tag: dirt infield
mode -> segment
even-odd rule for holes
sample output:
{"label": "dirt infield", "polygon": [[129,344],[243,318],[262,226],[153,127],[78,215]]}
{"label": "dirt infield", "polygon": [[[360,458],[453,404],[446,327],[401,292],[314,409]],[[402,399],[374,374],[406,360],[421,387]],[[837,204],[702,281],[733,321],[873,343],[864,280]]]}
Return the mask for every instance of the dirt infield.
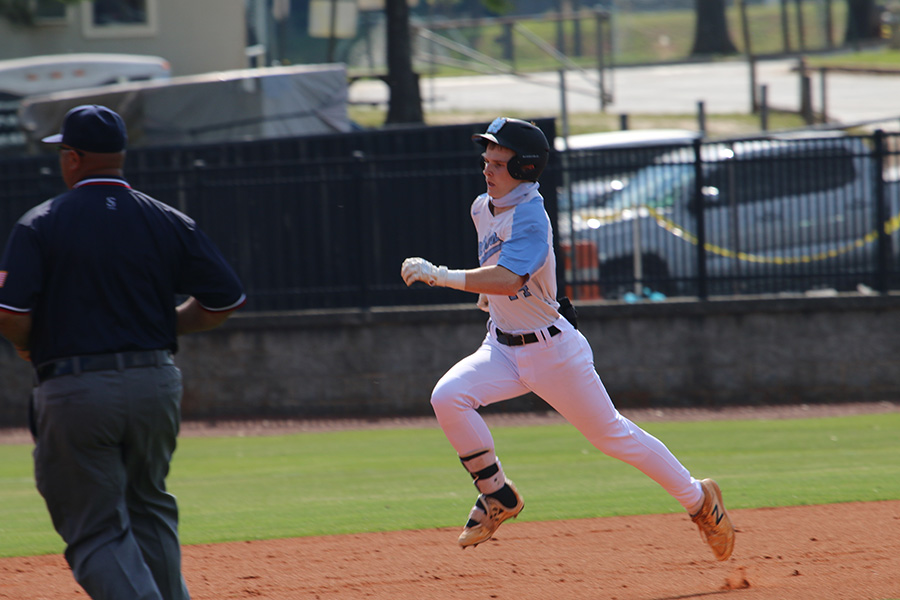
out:
{"label": "dirt infield", "polygon": [[[738,533],[734,555],[728,562],[717,563],[686,515],[658,515],[549,522],[505,523],[492,541],[462,552],[456,545],[456,528],[188,546],[184,548],[184,572],[194,600],[251,599],[291,600],[295,599],[448,600],[492,599],[503,600],[667,600],[730,596],[744,600],[875,600],[900,597],[900,501],[731,511]],[[86,599],[59,555],[0,560],[0,598],[20,600]]]}
{"label": "dirt infield", "polygon": [[[494,539],[474,549],[460,550],[455,543],[457,528],[185,546],[184,571],[194,600],[253,599],[291,600],[295,599],[452,600],[460,599],[537,600],[625,600],[636,599],[671,600],[727,596],[743,599],[827,600],[877,600],[900,598],[900,501],[731,511],[738,534],[733,559],[717,563],[687,516],[681,514],[504,524]],[[60,555],[0,559],[0,600],[55,600],[86,599]],[[268,433],[283,432],[288,423],[186,425],[184,435]],[[863,412],[897,412],[896,404],[885,403],[811,413],[809,408],[793,407],[798,416],[825,416]],[[655,418],[727,418],[722,414],[668,413]],[[325,427],[325,422],[294,424],[293,430]],[[757,409],[744,418],[779,418]],[[637,421],[653,419],[655,415],[628,414]],[[525,422],[556,417],[530,415]],[[512,422],[513,417],[496,417],[498,422]],[[389,426],[412,425],[406,420]],[[10,442],[11,431],[0,436]]]}

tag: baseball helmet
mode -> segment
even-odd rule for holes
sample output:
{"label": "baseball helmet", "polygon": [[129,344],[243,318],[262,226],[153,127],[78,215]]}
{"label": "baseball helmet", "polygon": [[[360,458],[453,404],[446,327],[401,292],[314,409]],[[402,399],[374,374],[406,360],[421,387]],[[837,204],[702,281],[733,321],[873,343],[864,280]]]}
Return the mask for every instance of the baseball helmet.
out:
{"label": "baseball helmet", "polygon": [[516,154],[508,163],[507,168],[512,177],[519,180],[536,181],[548,163],[549,155],[549,144],[543,132],[535,124],[513,118],[499,117],[490,124],[485,133],[472,135],[472,140],[485,147],[491,142],[513,150]]}

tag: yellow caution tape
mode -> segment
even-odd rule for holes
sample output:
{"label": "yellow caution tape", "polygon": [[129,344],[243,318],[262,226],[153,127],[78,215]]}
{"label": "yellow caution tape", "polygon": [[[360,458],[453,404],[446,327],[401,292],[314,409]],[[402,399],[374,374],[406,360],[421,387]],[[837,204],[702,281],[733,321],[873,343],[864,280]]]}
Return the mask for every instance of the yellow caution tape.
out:
{"label": "yellow caution tape", "polygon": [[[743,252],[736,251],[709,243],[704,243],[704,249],[708,252],[728,258],[733,258],[747,262],[783,265],[809,263],[833,258],[872,243],[878,239],[878,231],[874,230],[862,237],[837,248],[810,255],[794,257],[765,256]],[[644,206],[638,208],[646,209],[660,227],[692,244],[697,245],[698,241],[697,237],[676,224],[653,208]],[[890,218],[884,225],[884,231],[888,236],[900,228],[900,213]]]}

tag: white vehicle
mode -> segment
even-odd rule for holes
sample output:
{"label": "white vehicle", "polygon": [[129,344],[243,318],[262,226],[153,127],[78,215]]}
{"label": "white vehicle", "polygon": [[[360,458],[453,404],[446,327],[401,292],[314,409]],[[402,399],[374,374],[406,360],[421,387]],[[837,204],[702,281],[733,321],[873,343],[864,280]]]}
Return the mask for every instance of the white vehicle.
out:
{"label": "white vehicle", "polygon": [[702,137],[701,132],[683,129],[644,129],[582,134],[555,138],[555,148],[562,156],[564,179],[558,193],[560,216],[559,227],[568,228],[568,212],[573,211],[577,222],[579,209],[601,205],[606,195],[624,188],[631,176],[642,168],[653,163],[658,156],[677,147],[687,147]]}
{"label": "white vehicle", "polygon": [[125,82],[158,80],[171,78],[170,63],[161,57],[125,54],[74,53],[70,54],[40,56],[0,61],[0,154],[18,152],[24,147],[26,141],[19,124],[18,111],[22,99],[41,94],[96,87]]}
{"label": "white vehicle", "polygon": [[650,147],[659,147],[689,144],[703,135],[699,132],[685,129],[637,129],[572,135],[567,137],[558,137],[553,141],[556,151],[579,150],[612,149]]}
{"label": "white vehicle", "polygon": [[[602,293],[605,298],[618,298],[629,292],[640,293],[647,287],[668,294],[696,295],[702,255],[709,295],[785,291],[801,292],[820,287],[853,289],[865,278],[860,265],[871,264],[877,235],[874,162],[861,138],[843,137],[796,140],[752,140],[702,145],[700,170],[691,147],[660,155],[653,164],[635,173],[625,186],[604,195],[591,207],[578,209],[571,219],[576,241],[596,245]],[[896,187],[891,186],[885,193],[896,213]],[[697,174],[702,175],[702,186],[697,185]]]}

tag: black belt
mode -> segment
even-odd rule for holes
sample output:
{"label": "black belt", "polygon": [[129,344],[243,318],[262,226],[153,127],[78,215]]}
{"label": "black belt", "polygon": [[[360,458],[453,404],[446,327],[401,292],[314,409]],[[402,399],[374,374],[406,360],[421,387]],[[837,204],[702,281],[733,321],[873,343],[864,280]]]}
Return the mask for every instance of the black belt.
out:
{"label": "black belt", "polygon": [[[509,334],[495,328],[496,337],[498,342],[504,345],[511,346],[518,346],[533,343],[539,341],[539,339],[536,333],[514,334]],[[551,338],[561,332],[556,326],[552,325],[547,330]]]}
{"label": "black belt", "polygon": [[168,350],[147,350],[80,356],[62,359],[42,364],[36,368],[36,375],[39,383],[57,377],[85,372],[112,370],[121,370],[133,368],[168,365],[174,364],[172,353]]}

